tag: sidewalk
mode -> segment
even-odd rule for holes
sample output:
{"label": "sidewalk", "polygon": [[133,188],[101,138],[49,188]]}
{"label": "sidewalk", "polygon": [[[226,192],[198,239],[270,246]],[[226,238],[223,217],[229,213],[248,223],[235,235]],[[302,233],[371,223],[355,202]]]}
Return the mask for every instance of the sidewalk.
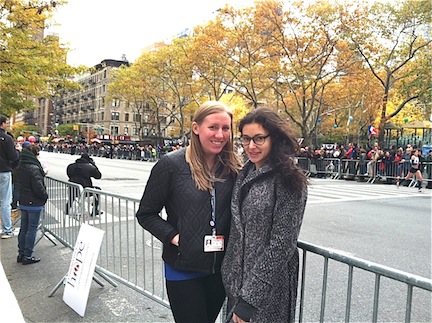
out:
{"label": "sidewalk", "polygon": [[[48,297],[59,281],[63,279],[68,270],[73,251],[58,242],[57,247],[44,237],[35,246],[34,255],[42,259],[39,263],[28,265],[23,265],[16,262],[17,252],[17,236],[9,239],[0,239],[1,264],[0,269],[0,289],[3,297],[0,303],[0,310],[2,318],[13,322],[158,322],[173,322],[172,314],[169,309],[155,302],[141,294],[119,283],[118,287],[114,287],[104,280],[100,279],[106,286],[101,287],[93,281],[89,294],[85,316],[81,317],[62,300],[64,288],[62,284],[52,297]],[[38,237],[42,234],[38,231]]]}

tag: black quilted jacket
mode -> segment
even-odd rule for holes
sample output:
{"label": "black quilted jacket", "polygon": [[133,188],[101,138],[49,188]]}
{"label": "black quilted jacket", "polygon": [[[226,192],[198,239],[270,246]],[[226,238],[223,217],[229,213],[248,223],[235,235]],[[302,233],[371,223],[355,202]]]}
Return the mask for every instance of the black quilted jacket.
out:
{"label": "black quilted jacket", "polygon": [[[190,168],[185,159],[185,148],[165,155],[153,168],[145,189],[136,217],[141,226],[152,234],[163,243],[163,260],[171,266],[181,270],[208,273],[220,272],[221,263],[225,252],[204,252],[204,235],[211,235],[211,192],[198,190],[192,177]],[[216,226],[218,235],[224,235],[226,245],[229,232],[231,215],[230,210],[230,205],[234,176],[225,181],[215,183],[216,204]],[[169,242],[179,232],[179,248]],[[166,221],[161,217],[159,212],[165,207],[167,215]]]}
{"label": "black quilted jacket", "polygon": [[23,149],[20,165],[17,169],[15,174],[16,176],[16,180],[19,184],[19,204],[25,206],[42,206],[46,203],[48,196],[44,180],[45,174],[39,162],[33,154],[28,149]]}

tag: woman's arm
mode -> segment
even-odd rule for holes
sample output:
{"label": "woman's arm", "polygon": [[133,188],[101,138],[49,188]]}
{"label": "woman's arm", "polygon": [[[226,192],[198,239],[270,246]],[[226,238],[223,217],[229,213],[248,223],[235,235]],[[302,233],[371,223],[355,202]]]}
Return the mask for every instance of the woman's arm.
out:
{"label": "woman's arm", "polygon": [[148,231],[163,243],[171,243],[171,240],[178,234],[177,229],[160,217],[160,213],[164,206],[165,207],[169,197],[171,186],[174,166],[170,163],[169,158],[164,157],[156,163],[152,170],[140,203],[138,211],[136,215],[138,221],[141,226]]}

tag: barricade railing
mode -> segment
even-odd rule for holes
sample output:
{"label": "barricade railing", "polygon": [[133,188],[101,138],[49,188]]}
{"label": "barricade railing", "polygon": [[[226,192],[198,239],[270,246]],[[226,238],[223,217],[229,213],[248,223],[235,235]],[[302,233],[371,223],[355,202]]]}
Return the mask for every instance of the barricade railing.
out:
{"label": "barricade railing", "polygon": [[[166,294],[163,276],[163,265],[161,257],[161,243],[139,225],[136,220],[135,215],[138,210],[139,200],[126,197],[91,188],[83,188],[79,185],[46,177],[49,198],[45,210],[46,214],[44,224],[45,230],[51,234],[64,245],[73,249],[80,227],[83,222],[98,228],[105,232],[97,263],[98,272],[106,275],[166,306],[169,306]],[[104,213],[96,215],[94,204],[96,197],[99,203],[99,210]],[[66,215],[66,206],[68,202],[72,206]],[[71,191],[76,193],[70,194]]]}
{"label": "barricade railing", "polygon": [[76,155],[80,155],[85,152],[91,156],[98,157],[104,157],[116,159],[138,160],[141,161],[155,161],[159,159],[165,152],[160,150],[156,151],[156,156],[152,156],[152,152],[146,149],[141,149],[135,146],[130,147],[130,145],[119,146],[121,147],[114,146],[111,153],[110,148],[94,146],[87,147],[84,149],[81,147],[76,147],[73,151],[71,146],[63,147],[45,147],[45,150],[51,153],[60,153]]}
{"label": "barricade railing", "polygon": [[[298,157],[297,160],[298,164],[303,170],[307,176],[321,178],[343,179],[363,181],[370,183],[396,183],[397,179],[403,181],[404,177],[408,174],[410,167],[410,161],[401,162],[397,161],[374,160],[364,159],[363,158],[355,159],[323,158],[325,157],[316,158]],[[421,168],[424,183],[432,181],[432,162],[423,162]],[[415,176],[408,184],[414,186],[417,180]]]}
{"label": "barricade railing", "polygon": [[[407,176],[409,171],[411,167],[409,162],[387,161],[379,160],[374,162],[370,162],[368,169],[368,174],[365,174],[369,177],[368,182],[373,183],[378,181],[388,183],[394,183],[399,180],[402,184],[404,182],[404,178]],[[423,180],[425,183],[432,181],[432,162],[424,162],[421,166],[420,171],[422,172]],[[417,177],[414,175],[406,184],[409,186],[414,186],[417,182]]]}
{"label": "barricade railing", "polygon": [[[419,276],[411,274],[326,248],[299,241],[298,246],[302,251],[301,270],[299,284],[298,322],[322,322],[326,321],[341,322],[355,322],[366,321],[370,322],[385,321],[393,321],[418,322],[430,319],[431,315],[432,280]],[[332,268],[337,270],[337,275],[331,272]],[[387,313],[385,317],[378,315],[382,312]],[[317,256],[314,260],[310,255]],[[314,269],[309,270],[312,264]],[[307,283],[312,278],[313,282]],[[402,290],[405,285],[406,291]],[[342,275],[345,270],[346,275]],[[389,278],[385,282],[384,278]],[[331,285],[332,290],[328,290]],[[319,281],[321,277],[321,285]]]}
{"label": "barricade railing", "polygon": [[[105,232],[97,263],[97,272],[108,279],[112,279],[169,308],[169,303],[165,287],[162,255],[162,244],[138,224],[135,215],[139,206],[139,200],[91,188],[84,188],[75,184],[46,177],[49,196],[43,221],[44,230],[52,235],[67,247],[73,248],[81,226],[83,222],[98,228]],[[297,316],[298,322],[313,321],[359,321],[370,320],[376,322],[378,317],[388,321],[400,321],[400,309],[390,313],[387,308],[394,308],[395,299],[406,298],[403,308],[406,322],[423,320],[431,315],[430,308],[423,303],[431,300],[432,280],[410,274],[364,260],[339,252],[299,241],[298,245],[302,252],[300,264],[301,274],[298,293],[299,297]],[[373,274],[376,279],[371,281],[356,273],[359,269]],[[67,215],[65,207],[71,196],[77,202],[78,206],[73,205]],[[389,278],[394,282],[387,291],[388,284],[381,284],[382,277]],[[99,210],[104,213],[97,215],[93,206],[95,198],[99,200]],[[341,293],[344,288],[347,292],[340,300],[334,295]],[[340,273],[345,271],[348,265],[348,277],[343,279]],[[69,194],[72,190],[79,190],[79,196]],[[424,291],[423,295],[412,292],[417,289]],[[335,260],[339,266],[331,266],[331,260]],[[401,289],[401,285],[408,286],[406,293]],[[370,303],[370,308],[359,301]],[[321,265],[318,259],[324,259],[324,265]],[[383,301],[381,295],[390,296]],[[225,314],[222,310],[221,317]]]}
{"label": "barricade railing", "polygon": [[[47,188],[47,192],[49,197],[44,209],[45,213],[43,219],[43,227],[45,232],[49,232],[52,235],[65,246],[73,249],[77,238],[80,224],[78,219],[67,215],[66,208],[66,204],[69,200],[69,194],[73,192],[77,193],[79,197],[83,190],[81,185],[63,181],[57,180],[47,176],[45,180]],[[80,211],[81,202],[77,199],[71,208],[71,212],[78,214]]]}

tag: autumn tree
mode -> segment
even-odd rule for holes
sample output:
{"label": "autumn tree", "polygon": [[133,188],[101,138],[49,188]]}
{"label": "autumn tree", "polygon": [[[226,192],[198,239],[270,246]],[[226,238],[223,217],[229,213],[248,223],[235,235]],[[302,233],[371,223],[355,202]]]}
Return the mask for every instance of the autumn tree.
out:
{"label": "autumn tree", "polygon": [[60,44],[57,36],[43,36],[46,21],[51,17],[56,6],[64,4],[64,0],[46,1],[0,0],[0,75],[2,87],[0,101],[1,113],[9,115],[15,111],[34,109],[33,97],[50,97],[59,88],[77,87],[75,83],[70,81],[69,77],[82,71],[83,67],[73,68],[66,63],[67,49]]}
{"label": "autumn tree", "polygon": [[220,11],[218,21],[220,29],[225,30],[225,38],[224,45],[226,49],[221,54],[225,56],[227,60],[225,68],[228,73],[229,77],[225,77],[225,81],[230,82],[229,86],[235,90],[239,96],[243,97],[250,107],[255,108],[264,103],[267,103],[267,95],[276,79],[271,67],[275,64],[279,64],[279,51],[274,51],[276,43],[274,36],[276,27],[268,22],[267,15],[277,20],[281,14],[281,7],[279,2],[275,1],[263,1],[254,3],[256,6],[237,9],[232,7],[226,7]]}
{"label": "autumn tree", "polygon": [[155,121],[153,121],[154,117],[151,109],[149,109],[149,101],[151,97],[149,91],[153,85],[151,75],[148,70],[143,70],[142,63],[146,60],[142,56],[137,62],[129,67],[124,66],[114,72],[113,79],[108,86],[109,100],[119,100],[126,105],[126,111],[131,112],[134,125],[138,132],[140,138],[142,138],[149,133],[154,133],[157,126]]}
{"label": "autumn tree", "polygon": [[[431,39],[429,34],[432,12],[430,1],[421,0],[409,1],[397,2],[375,3],[369,9],[366,5],[355,10],[344,11],[340,17],[346,29],[346,35],[351,43],[353,48],[363,60],[371,75],[376,81],[381,90],[379,94],[380,103],[377,105],[378,117],[377,127],[379,131],[378,141],[382,147],[384,143],[384,124],[395,116],[410,103],[431,95],[432,85],[430,81],[430,72],[431,68],[430,51]],[[395,110],[388,110],[389,102],[398,102]]]}
{"label": "autumn tree", "polygon": [[220,100],[223,95],[233,91],[233,85],[235,81],[236,74],[233,75],[231,71],[226,67],[232,64],[232,59],[226,52],[228,40],[228,31],[223,24],[222,17],[218,15],[215,19],[210,21],[206,24],[197,27],[194,31],[194,36],[191,41],[188,59],[193,62],[193,75],[194,93],[198,99],[202,97],[208,100]]}
{"label": "autumn tree", "polygon": [[144,136],[144,128],[148,133],[162,137],[168,127],[177,127],[179,136],[183,136],[187,130],[187,123],[192,112],[188,111],[191,105],[196,105],[193,99],[192,68],[187,58],[188,46],[188,39],[177,40],[172,44],[160,48],[155,52],[143,53],[134,64],[117,72],[113,81],[109,86],[110,96],[118,98],[125,102],[134,112],[137,117],[135,117],[136,125],[140,130],[141,137]]}
{"label": "autumn tree", "polygon": [[193,62],[188,57],[190,50],[190,38],[187,37],[179,39],[175,39],[171,45],[160,48],[157,52],[157,60],[154,67],[160,78],[162,88],[165,95],[164,101],[168,102],[166,108],[169,118],[176,121],[179,128],[179,136],[183,137],[190,132],[190,118],[194,110],[199,106],[199,102],[195,100],[192,86],[193,84]]}
{"label": "autumn tree", "polygon": [[286,8],[282,8],[282,3],[263,2],[262,6],[274,6],[262,11],[261,19],[272,32],[273,41],[271,47],[266,48],[271,50],[270,54],[279,53],[279,64],[272,64],[266,68],[271,68],[266,75],[271,75],[275,82],[271,83],[273,98],[270,102],[275,102],[278,110],[286,115],[295,127],[299,129],[299,135],[303,137],[305,145],[310,145],[317,132],[318,122],[324,113],[335,108],[330,96],[326,96],[330,85],[346,75],[346,70],[353,62],[352,55],[343,43],[339,41],[341,31],[337,18],[337,7],[325,2],[309,5],[299,2]]}

